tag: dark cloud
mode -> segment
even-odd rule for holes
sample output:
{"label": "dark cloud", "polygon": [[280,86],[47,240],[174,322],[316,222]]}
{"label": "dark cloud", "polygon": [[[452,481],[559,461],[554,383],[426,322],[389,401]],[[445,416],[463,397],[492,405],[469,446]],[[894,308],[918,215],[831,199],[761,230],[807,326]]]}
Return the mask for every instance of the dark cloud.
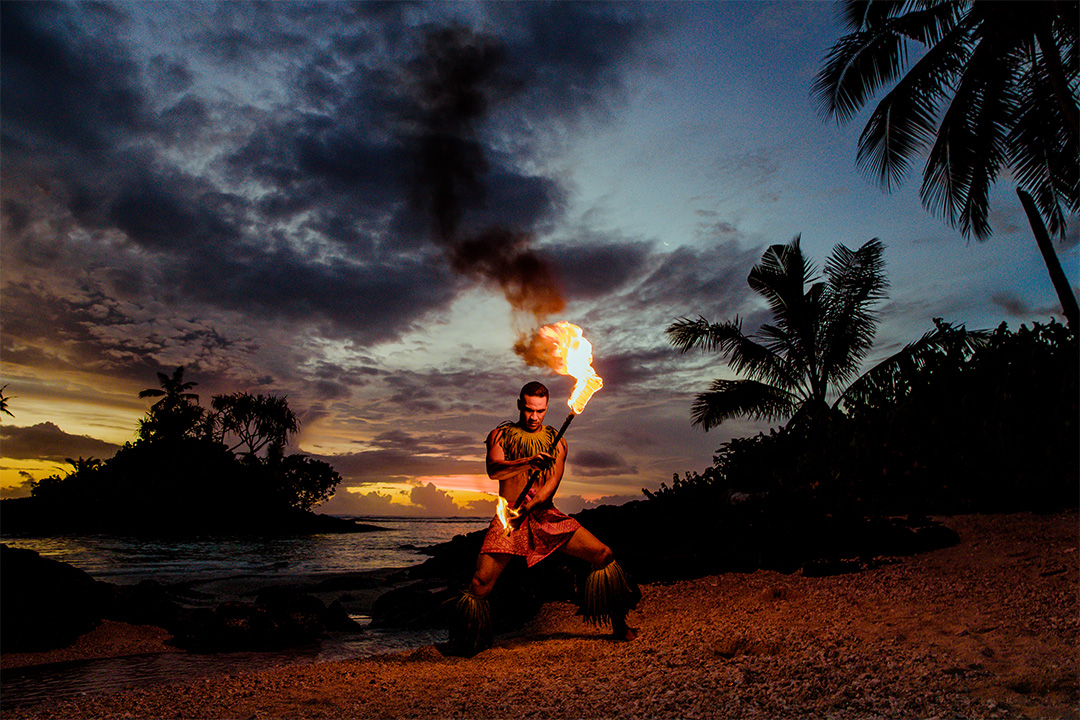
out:
{"label": "dark cloud", "polygon": [[670,365],[677,359],[677,351],[670,347],[654,346],[649,348],[603,355],[595,360],[594,365],[598,374],[603,377],[608,394],[623,389],[633,392],[640,387],[649,387],[653,381],[670,372]]}
{"label": "dark cloud", "polygon": [[[735,314],[752,293],[746,280],[752,267],[760,260],[761,252],[759,248],[745,248],[735,241],[725,241],[704,250],[682,247],[667,255],[633,292],[632,308],[670,308],[673,320],[675,316],[700,314],[717,319]],[[687,298],[692,298],[698,307],[686,307]]]}
{"label": "dark cloud", "polygon": [[587,477],[603,476],[607,477],[621,475],[634,474],[638,472],[637,468],[629,463],[617,452],[584,449],[575,451],[570,459],[577,474]]}
{"label": "dark cloud", "polygon": [[[268,57],[280,53],[296,71],[288,87],[306,102],[261,113],[235,100],[208,100],[206,77],[192,71],[192,58],[160,53],[138,60],[116,29],[90,34],[86,8],[38,3],[3,6],[3,140],[10,176],[34,182],[31,172],[49,180],[53,197],[81,227],[100,237],[121,232],[120,254],[101,259],[101,272],[127,273],[121,282],[133,300],[175,302],[181,299],[270,319],[305,320],[373,342],[396,337],[429,312],[445,308],[462,286],[446,276],[454,264],[468,276],[492,277],[514,302],[534,298],[532,277],[555,277],[541,256],[531,250],[529,233],[560,212],[564,191],[550,179],[521,172],[514,157],[487,145],[507,135],[485,103],[507,107],[561,94],[563,102],[535,104],[560,114],[569,102],[598,106],[613,86],[642,26],[632,19],[616,19],[595,8],[556,6],[515,18],[494,9],[496,18],[516,22],[512,43],[463,29],[425,30],[401,44],[397,56],[381,54],[409,28],[399,20],[409,7],[229,5],[184,7],[184,14],[213,18],[200,24],[202,61],[270,69]],[[467,230],[447,266],[436,264],[418,240],[419,219],[407,201],[417,178],[412,138],[453,138],[477,164],[451,181],[458,190],[475,184],[476,198],[460,198],[463,215],[450,221]],[[154,140],[181,148],[212,136],[231,140],[211,146],[206,168],[219,168],[225,175],[204,172],[155,150]],[[50,255],[26,256],[27,265],[48,262],[62,273],[63,243],[76,243],[72,236],[58,232]],[[402,66],[411,56],[416,81],[430,93],[423,98],[402,93]],[[5,223],[17,230],[26,227],[30,214],[14,200],[5,203]],[[450,94],[435,78],[459,79],[462,66],[476,71]],[[585,39],[584,24],[604,30],[602,42]],[[326,41],[306,29],[334,27]],[[440,187],[426,171],[421,187]],[[609,270],[616,283],[619,266],[634,264],[633,257]],[[70,255],[94,256],[73,244]],[[480,104],[470,111],[458,102],[470,99]],[[323,384],[324,398],[341,391]],[[569,73],[569,86],[557,73]]]}
{"label": "dark cloud", "polygon": [[178,93],[189,89],[193,84],[194,76],[184,58],[170,57],[163,55],[156,55],[150,59],[147,68],[149,74],[155,84],[156,89],[160,92],[169,93]]}
{"label": "dark cloud", "polygon": [[1025,301],[1014,294],[1001,291],[992,293],[990,298],[992,303],[1006,311],[1007,314],[1016,317],[1027,317],[1031,312],[1031,308]]}
{"label": "dark cloud", "polygon": [[[312,455],[332,464],[347,482],[352,485],[385,482],[403,482],[415,477],[482,474],[484,470],[483,462],[456,459],[452,457],[431,455],[421,455],[404,448],[365,451],[356,453],[333,455]],[[473,455],[478,455],[482,439],[476,438]]]}
{"label": "dark cloud", "polygon": [[579,2],[553,2],[549,3],[494,3],[490,9],[502,23],[521,29],[508,43],[507,51],[513,67],[517,68],[523,88],[519,108],[524,117],[532,120],[573,122],[585,115],[606,115],[623,99],[628,65],[639,56],[647,36],[660,30],[658,22],[648,16],[649,9],[644,5]]}
{"label": "dark cloud", "polygon": [[[590,247],[597,238],[552,242],[569,195],[561,180],[535,171],[541,146],[565,130],[563,124],[601,119],[622,99],[625,72],[650,27],[635,7],[557,3],[541,7],[480,5],[485,32],[440,26],[438,5],[393,3],[159,5],[148,17],[143,5],[130,6],[131,23],[121,5],[0,3],[0,38],[3,175],[3,352],[5,363],[126,378],[184,364],[211,393],[239,378],[246,386],[287,382],[292,397],[312,396],[311,419],[327,412],[372,440],[362,452],[326,458],[357,483],[427,475],[482,474],[482,434],[502,416],[510,420],[523,369],[510,358],[467,358],[458,367],[387,372],[358,349],[421,331],[473,284],[488,283],[520,306],[532,304],[537,284],[587,301],[627,289],[649,267],[647,244],[618,240],[573,255],[572,246]],[[450,213],[453,242],[432,231],[432,209],[414,202],[417,186],[433,189],[418,162],[417,146],[449,138],[467,161],[464,174],[450,174],[459,209]],[[456,73],[475,50],[477,82],[457,85],[448,105],[431,104],[442,72]],[[434,434],[419,431],[453,417],[469,417],[465,427]],[[411,419],[407,435],[380,434],[404,412]],[[379,401],[359,408],[349,404],[359,389]],[[455,103],[480,98],[482,107],[464,111]],[[555,378],[550,386],[565,396],[570,382]],[[418,93],[426,62],[429,94]],[[537,314],[559,306],[541,303]]]}
{"label": "dark cloud", "polygon": [[591,242],[567,241],[545,251],[554,259],[553,264],[560,268],[560,275],[568,297],[575,300],[599,298],[621,290],[626,283],[639,276],[650,253],[651,243],[627,240],[605,241],[593,237]]}
{"label": "dark cloud", "polygon": [[47,422],[28,427],[0,426],[0,437],[3,441],[3,456],[13,459],[28,459],[63,462],[68,458],[91,457],[106,459],[115,454],[120,446],[87,436],[74,435],[65,432],[53,423]]}
{"label": "dark cloud", "polygon": [[145,91],[136,84],[140,68],[105,24],[95,23],[100,33],[88,33],[87,15],[98,11],[89,4],[72,6],[49,3],[3,3],[0,7],[0,61],[5,79],[0,90],[0,107],[5,121],[0,136],[8,165],[21,163],[39,152],[53,153],[64,147],[80,153],[98,154],[113,146],[118,140],[148,131],[152,124]]}
{"label": "dark cloud", "polygon": [[196,140],[206,129],[211,120],[210,112],[204,102],[189,93],[183,97],[175,104],[164,110],[160,116],[160,136],[167,139],[174,145],[178,145]]}

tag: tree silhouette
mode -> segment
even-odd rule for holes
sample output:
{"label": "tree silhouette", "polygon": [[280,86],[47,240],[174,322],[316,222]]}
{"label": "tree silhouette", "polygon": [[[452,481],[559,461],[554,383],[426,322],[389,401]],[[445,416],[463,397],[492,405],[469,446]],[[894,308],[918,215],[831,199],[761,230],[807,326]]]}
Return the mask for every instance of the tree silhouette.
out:
{"label": "tree silhouette", "polygon": [[[990,237],[989,191],[1001,171],[1007,170],[1015,179],[1028,214],[1069,323],[1075,328],[1080,310],[1059,266],[1052,244],[1038,233],[1043,219],[1031,216],[1037,206],[1053,234],[1065,238],[1066,214],[1080,212],[1080,130],[1075,89],[1080,72],[1078,35],[1080,3],[1068,0],[1040,3],[974,0],[842,0],[843,14],[849,32],[831,48],[812,88],[822,114],[846,124],[879,90],[896,81],[873,111],[860,137],[857,161],[887,192],[902,181],[912,161],[929,147],[920,193],[924,207],[978,241]],[[925,52],[910,53],[911,44],[923,46]]]}
{"label": "tree silhouette", "polygon": [[65,458],[65,462],[71,465],[73,469],[71,474],[76,474],[84,472],[89,472],[102,467],[102,460],[93,457],[89,458],[84,458],[80,456],[78,459]]}
{"label": "tree silhouette", "polygon": [[[865,393],[886,383],[899,369],[918,362],[940,349],[978,340],[962,328],[940,327],[859,376],[862,361],[873,344],[878,319],[873,306],[885,297],[884,245],[875,238],[854,251],[842,245],[835,246],[824,268],[825,280],[819,280],[812,265],[802,252],[798,235],[788,245],[771,245],[749,275],[747,284],[767,300],[774,322],[762,326],[755,337],[743,334],[740,319],[713,324],[701,317],[695,320],[680,317],[666,330],[670,343],[684,352],[696,347],[728,355],[731,369],[748,377],[737,380],[714,380],[707,392],[698,395],[692,407],[692,422],[707,431],[734,416],[758,419],[817,418],[836,412],[849,392]],[[830,409],[826,399],[837,393]]]}
{"label": "tree silhouette", "polygon": [[145,440],[154,439],[174,439],[193,436],[196,432],[204,413],[203,409],[197,405],[198,395],[187,391],[196,386],[196,382],[184,381],[184,366],[179,366],[174,371],[171,377],[161,372],[157,372],[160,388],[149,388],[139,392],[138,397],[143,398],[156,397],[160,399],[152,405],[146,417],[139,422],[138,431],[139,437]]}
{"label": "tree silhouette", "polygon": [[747,416],[763,420],[790,417],[808,405],[824,405],[829,390],[853,378],[863,357],[872,344],[877,321],[871,306],[884,297],[887,281],[884,274],[883,244],[874,238],[855,251],[837,244],[825,267],[826,281],[815,282],[815,269],[801,251],[799,235],[789,243],[770,246],[748,276],[748,285],[766,299],[773,314],[773,323],[762,326],[756,339],[743,334],[740,318],[712,325],[702,316],[695,320],[680,317],[667,330],[670,343],[684,352],[696,347],[727,353],[732,369],[748,376],[742,380],[714,380],[708,392],[698,395],[692,409],[693,422],[707,430],[734,416]]}
{"label": "tree silhouette", "polygon": [[8,408],[8,404],[9,398],[5,396],[4,392],[8,386],[6,384],[2,387],[0,387],[0,412],[1,412],[9,416],[14,417],[13,412],[12,414]]}
{"label": "tree silhouette", "polygon": [[211,420],[214,437],[222,442],[231,434],[237,441],[229,449],[233,452],[246,445],[246,456],[253,459],[259,451],[268,446],[283,448],[287,444],[288,436],[299,431],[300,421],[289,407],[285,397],[270,395],[252,395],[246,392],[239,392],[228,395],[213,396],[211,403],[214,413]]}

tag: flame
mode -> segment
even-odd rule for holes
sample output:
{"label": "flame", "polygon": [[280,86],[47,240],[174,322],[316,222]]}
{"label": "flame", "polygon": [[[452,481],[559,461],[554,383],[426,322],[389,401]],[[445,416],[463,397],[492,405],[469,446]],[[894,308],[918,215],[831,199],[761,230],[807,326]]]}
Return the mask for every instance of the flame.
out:
{"label": "flame", "polygon": [[510,508],[507,500],[501,496],[497,496],[497,502],[496,515],[503,527],[505,532],[509,533],[510,529],[510,521],[519,515],[521,511]]}
{"label": "flame", "polygon": [[583,337],[582,328],[566,321],[560,321],[554,324],[541,327],[537,336],[547,342],[553,361],[549,363],[557,373],[574,377],[576,382],[567,404],[575,414],[580,414],[593,394],[603,386],[602,378],[596,373],[591,364],[593,359],[591,343]]}

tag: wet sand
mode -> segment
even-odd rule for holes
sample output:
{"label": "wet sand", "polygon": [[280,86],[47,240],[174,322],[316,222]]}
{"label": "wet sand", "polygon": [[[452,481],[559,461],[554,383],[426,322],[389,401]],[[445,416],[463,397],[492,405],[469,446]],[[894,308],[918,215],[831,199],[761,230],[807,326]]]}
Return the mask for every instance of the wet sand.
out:
{"label": "wet sand", "polygon": [[[1024,514],[941,518],[962,537],[957,546],[906,558],[880,558],[876,566],[861,572],[821,578],[762,571],[643,586],[643,600],[630,619],[642,636],[631,644],[616,643],[583,623],[570,604],[548,604],[525,629],[496,637],[495,647],[471,659],[444,657],[436,646],[370,659],[296,665],[17,708],[5,708],[5,718],[147,718],[604,717],[1004,717],[1079,718],[1078,601],[1078,514],[1073,511],[1048,515]],[[78,652],[119,653],[168,651],[160,631],[113,624],[95,630]]]}

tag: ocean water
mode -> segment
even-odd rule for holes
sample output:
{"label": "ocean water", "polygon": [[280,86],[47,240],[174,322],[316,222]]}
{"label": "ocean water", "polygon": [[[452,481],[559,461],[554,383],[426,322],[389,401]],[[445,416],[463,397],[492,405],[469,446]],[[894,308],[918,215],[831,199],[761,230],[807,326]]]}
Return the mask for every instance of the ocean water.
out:
{"label": "ocean water", "polygon": [[61,536],[38,538],[0,538],[9,546],[33,550],[44,556],[74,565],[97,579],[120,584],[135,584],[146,579],[154,579],[164,583],[247,574],[316,574],[410,567],[427,559],[418,550],[485,527],[491,518],[392,518],[364,517],[357,520],[385,529],[373,532],[302,535],[275,537],[207,536],[179,539],[148,539],[109,535]]}
{"label": "ocean water", "polygon": [[[8,546],[34,550],[43,556],[70,563],[98,579],[122,585],[153,579],[166,583],[213,580],[251,575],[271,581],[296,575],[305,576],[414,566],[429,557],[421,549],[485,527],[491,518],[368,518],[359,521],[386,529],[375,532],[256,538],[213,536],[168,540],[150,540],[104,535],[37,538],[0,538]],[[0,679],[0,706],[10,707],[103,692],[187,681],[207,676],[255,670],[279,665],[360,658],[427,645],[445,640],[443,629],[404,630],[365,627],[364,632],[334,634],[311,645],[277,652],[248,652],[205,654],[181,653],[84,661],[5,671]],[[362,626],[371,621],[367,615],[352,615]]]}

